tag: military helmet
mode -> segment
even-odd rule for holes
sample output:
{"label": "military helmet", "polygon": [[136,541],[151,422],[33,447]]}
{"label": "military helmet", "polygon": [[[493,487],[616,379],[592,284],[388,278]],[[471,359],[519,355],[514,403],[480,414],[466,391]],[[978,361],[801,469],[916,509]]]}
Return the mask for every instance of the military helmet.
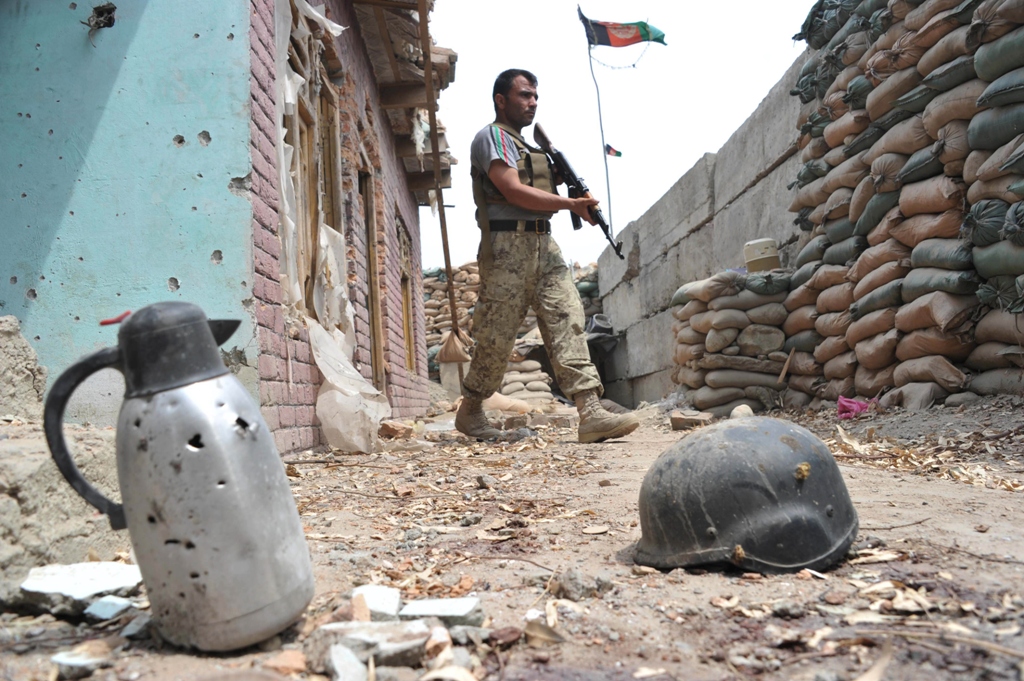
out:
{"label": "military helmet", "polygon": [[639,564],[664,569],[727,562],[746,570],[770,573],[796,571],[805,568],[823,570],[843,558],[858,532],[858,519],[837,464],[825,444],[808,430],[785,420],[762,417],[731,419],[697,430],[672,446],[657,459],[644,478],[638,499],[642,536],[633,559]]}

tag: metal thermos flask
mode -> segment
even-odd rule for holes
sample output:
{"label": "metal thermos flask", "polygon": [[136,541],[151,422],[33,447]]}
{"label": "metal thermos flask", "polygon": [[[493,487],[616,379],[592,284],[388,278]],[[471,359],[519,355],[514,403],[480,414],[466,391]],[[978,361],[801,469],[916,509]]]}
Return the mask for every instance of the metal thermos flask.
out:
{"label": "metal thermos flask", "polygon": [[[151,615],[161,637],[174,644],[212,651],[234,650],[264,640],[283,630],[301,615],[315,592],[310,555],[282,461],[255,401],[224,365],[218,347],[239,327],[237,320],[209,320],[198,306],[181,301],[152,304],[130,315],[120,326],[117,347],[103,349],[80,360],[58,378],[46,399],[44,425],[51,454],[65,478],[86,501],[108,516],[113,530],[127,527],[151,606]],[[117,424],[116,455],[122,505],[107,499],[83,478],[69,454],[62,431],[64,410],[71,394],[91,373],[110,367],[122,372],[127,388]]]}

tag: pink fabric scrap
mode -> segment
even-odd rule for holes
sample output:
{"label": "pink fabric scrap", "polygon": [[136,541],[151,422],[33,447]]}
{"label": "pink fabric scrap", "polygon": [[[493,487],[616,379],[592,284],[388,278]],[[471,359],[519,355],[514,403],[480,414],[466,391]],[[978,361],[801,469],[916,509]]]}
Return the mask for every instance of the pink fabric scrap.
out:
{"label": "pink fabric scrap", "polygon": [[870,405],[866,402],[839,396],[837,410],[839,419],[850,419],[868,410]]}

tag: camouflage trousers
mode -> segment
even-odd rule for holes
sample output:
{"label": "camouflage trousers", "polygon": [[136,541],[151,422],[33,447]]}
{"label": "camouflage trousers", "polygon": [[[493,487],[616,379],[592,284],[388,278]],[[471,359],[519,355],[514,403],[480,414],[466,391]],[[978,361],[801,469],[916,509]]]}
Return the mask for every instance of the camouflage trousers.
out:
{"label": "camouflage trousers", "polygon": [[481,287],[473,318],[473,333],[476,343],[470,370],[464,381],[464,394],[484,400],[499,389],[515,342],[517,332],[531,305],[536,314],[540,331],[559,386],[569,399],[578,392],[595,388],[601,394],[603,389],[598,373],[591,361],[585,335],[583,306],[560,250],[552,236],[525,232],[492,232],[491,236],[493,259],[491,266],[480,265]]}

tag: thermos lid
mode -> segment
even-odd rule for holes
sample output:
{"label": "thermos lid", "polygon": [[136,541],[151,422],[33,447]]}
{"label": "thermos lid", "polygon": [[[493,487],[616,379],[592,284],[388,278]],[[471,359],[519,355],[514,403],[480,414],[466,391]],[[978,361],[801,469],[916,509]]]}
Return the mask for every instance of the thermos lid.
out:
{"label": "thermos lid", "polygon": [[122,356],[127,398],[149,395],[226,374],[228,370],[222,360],[218,346],[229,338],[241,323],[237,320],[208,320],[202,309],[195,304],[178,301],[168,301],[147,306],[130,315],[120,326],[118,341]]}

